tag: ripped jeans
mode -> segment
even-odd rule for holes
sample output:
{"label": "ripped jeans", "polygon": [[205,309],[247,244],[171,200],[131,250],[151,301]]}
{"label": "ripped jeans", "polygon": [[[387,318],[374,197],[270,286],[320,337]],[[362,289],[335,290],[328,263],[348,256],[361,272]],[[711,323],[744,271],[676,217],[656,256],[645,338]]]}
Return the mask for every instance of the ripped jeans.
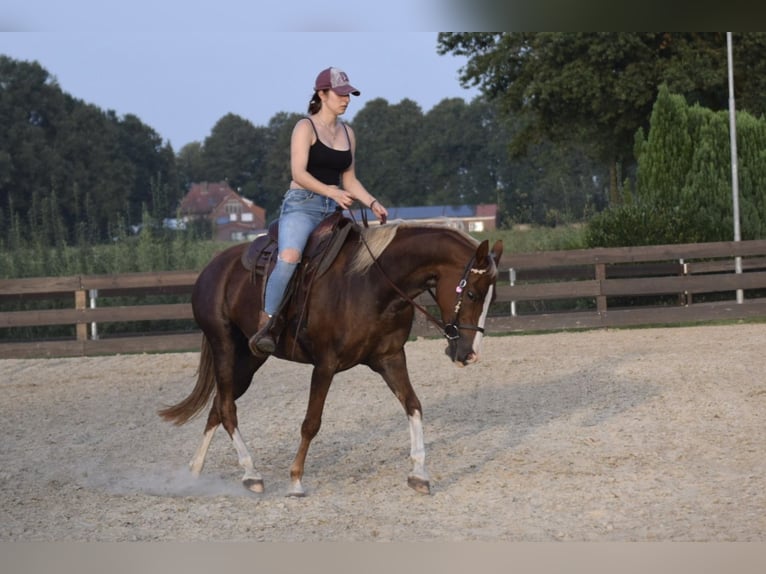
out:
{"label": "ripped jeans", "polygon": [[274,269],[268,278],[265,295],[264,311],[271,316],[278,312],[282,303],[289,283],[299,263],[286,262],[282,259],[281,254],[285,249],[292,249],[302,254],[311,233],[321,221],[330,215],[338,208],[338,204],[331,198],[302,189],[291,189],[286,192],[283,200],[280,213],[278,239],[278,249],[279,255]]}

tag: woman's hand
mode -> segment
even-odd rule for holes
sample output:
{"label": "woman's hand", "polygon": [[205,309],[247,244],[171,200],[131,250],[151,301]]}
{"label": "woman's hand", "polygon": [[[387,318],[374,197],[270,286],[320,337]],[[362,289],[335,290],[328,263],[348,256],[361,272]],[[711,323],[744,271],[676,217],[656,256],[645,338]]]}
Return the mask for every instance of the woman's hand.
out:
{"label": "woman's hand", "polygon": [[369,207],[372,212],[381,223],[381,224],[385,224],[387,220],[388,213],[385,207],[376,199],[371,202]]}
{"label": "woman's hand", "polygon": [[333,198],[340,207],[344,209],[349,209],[353,203],[355,199],[350,193],[341,189],[337,189],[335,194]]}

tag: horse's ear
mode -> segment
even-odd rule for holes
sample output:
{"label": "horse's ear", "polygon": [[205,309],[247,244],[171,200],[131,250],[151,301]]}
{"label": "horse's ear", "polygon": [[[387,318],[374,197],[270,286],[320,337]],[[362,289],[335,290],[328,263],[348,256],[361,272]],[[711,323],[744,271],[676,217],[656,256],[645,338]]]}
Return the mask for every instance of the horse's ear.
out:
{"label": "horse's ear", "polygon": [[488,256],[493,260],[496,266],[499,265],[500,258],[502,254],[503,248],[502,240],[498,240],[493,244],[491,255],[489,251],[489,241],[485,239],[481,243],[477,249],[476,256],[476,263],[477,267],[482,268],[490,265],[487,260]]}
{"label": "horse's ear", "polygon": [[499,262],[503,251],[503,244],[502,240],[497,240],[494,244],[492,250],[492,257],[496,265],[499,266]]}
{"label": "horse's ear", "polygon": [[485,238],[480,244],[476,251],[475,260],[476,265],[478,268],[482,268],[487,265],[486,259],[488,255],[489,249],[489,242]]}

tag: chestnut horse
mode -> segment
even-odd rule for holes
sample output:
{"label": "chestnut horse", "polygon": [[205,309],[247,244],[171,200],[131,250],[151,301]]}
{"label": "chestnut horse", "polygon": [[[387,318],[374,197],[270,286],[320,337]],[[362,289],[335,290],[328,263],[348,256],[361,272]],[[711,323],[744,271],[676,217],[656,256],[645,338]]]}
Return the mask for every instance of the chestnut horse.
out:
{"label": "chestnut horse", "polygon": [[[361,364],[379,373],[401,403],[408,417],[413,465],[407,484],[419,492],[430,493],[430,480],[426,470],[421,405],[409,380],[404,347],[410,335],[416,309],[429,313],[412,299],[428,290],[434,298],[442,319],[429,315],[447,336],[447,354],[458,367],[478,362],[485,318],[494,294],[502,242],[497,240],[490,252],[488,241],[479,242],[465,233],[443,226],[412,225],[401,222],[367,228],[354,227],[331,265],[304,291],[298,290],[283,309],[284,326],[274,357],[313,365],[308,406],[302,425],[300,443],[290,471],[292,496],[305,496],[302,481],[307,450],[320,428],[324,404],[334,375]],[[243,485],[254,492],[263,492],[263,483],[239,430],[235,401],[249,388],[254,374],[269,357],[251,355],[247,339],[255,332],[262,301],[263,276],[250,273],[240,261],[247,244],[238,244],[217,255],[201,272],[191,293],[194,318],[204,333],[196,385],[187,398],[160,411],[160,416],[180,426],[204,408],[215,391],[201,443],[190,463],[191,472],[198,477],[215,430],[222,424],[233,442],[240,465],[244,468]]]}

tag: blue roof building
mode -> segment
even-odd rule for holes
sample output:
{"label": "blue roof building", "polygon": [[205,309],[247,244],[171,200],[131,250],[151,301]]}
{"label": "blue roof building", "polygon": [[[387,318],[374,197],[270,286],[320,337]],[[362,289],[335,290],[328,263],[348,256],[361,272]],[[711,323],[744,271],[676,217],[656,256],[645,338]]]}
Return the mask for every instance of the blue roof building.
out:
{"label": "blue roof building", "polygon": [[[496,230],[497,224],[497,204],[481,204],[479,205],[451,205],[386,207],[389,215],[389,221],[400,220],[411,222],[426,223],[432,224],[439,223],[468,232],[479,232]],[[357,221],[361,220],[361,209],[354,209],[353,214]],[[371,217],[368,211],[368,219]]]}

